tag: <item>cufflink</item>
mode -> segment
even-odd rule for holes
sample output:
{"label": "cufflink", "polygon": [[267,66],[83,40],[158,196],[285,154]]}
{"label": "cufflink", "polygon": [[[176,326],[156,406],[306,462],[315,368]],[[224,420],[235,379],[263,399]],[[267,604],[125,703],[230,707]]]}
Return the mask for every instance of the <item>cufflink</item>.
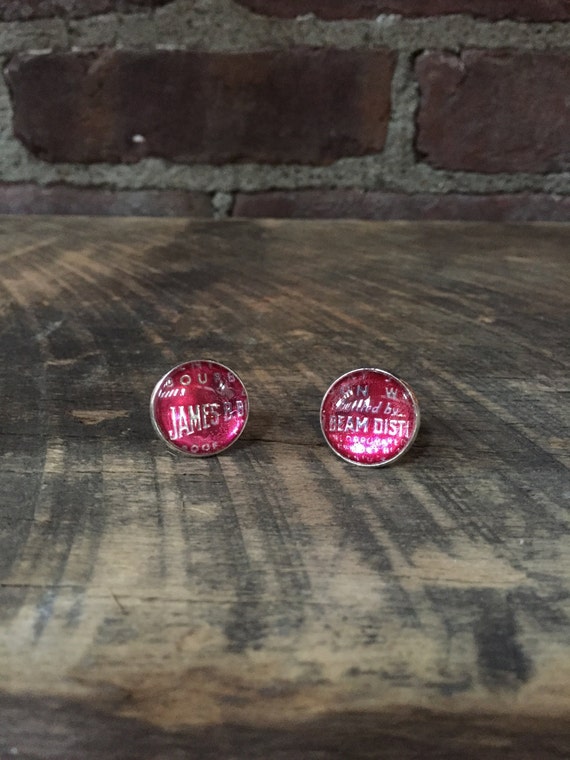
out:
{"label": "cufflink", "polygon": [[393,463],[407,452],[413,443],[420,425],[420,413],[418,401],[410,386],[390,373],[377,368],[359,368],[345,374],[335,380],[323,396],[320,412],[321,428],[325,439],[333,451],[345,461],[362,466],[376,467]]}
{"label": "cufflink", "polygon": [[150,399],[150,416],[155,431],[171,450],[197,457],[205,457],[220,453],[235,443],[242,433],[247,422],[249,411],[248,396],[244,385],[236,373],[226,366],[217,362],[206,360],[195,360],[178,365],[170,370],[156,384]]}

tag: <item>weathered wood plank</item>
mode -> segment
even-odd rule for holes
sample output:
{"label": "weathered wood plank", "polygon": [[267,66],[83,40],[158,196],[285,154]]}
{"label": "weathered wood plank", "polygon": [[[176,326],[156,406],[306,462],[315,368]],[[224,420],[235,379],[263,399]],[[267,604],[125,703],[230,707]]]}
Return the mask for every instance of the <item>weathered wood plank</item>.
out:
{"label": "weathered wood plank", "polygon": [[[488,225],[259,222],[201,223],[182,220],[8,218],[0,219],[0,397],[3,411],[0,428],[0,752],[27,758],[313,758],[548,758],[570,756],[570,554],[568,501],[568,227],[557,225],[499,226]],[[411,452],[392,468],[363,470],[337,459],[320,437],[318,411],[322,394],[337,375],[362,365],[376,365],[398,374],[416,389],[422,409],[422,430]],[[201,357],[218,359],[238,371],[251,395],[250,423],[237,445],[215,459],[176,458],[155,438],[148,417],[148,400],[155,381],[174,363]]]}

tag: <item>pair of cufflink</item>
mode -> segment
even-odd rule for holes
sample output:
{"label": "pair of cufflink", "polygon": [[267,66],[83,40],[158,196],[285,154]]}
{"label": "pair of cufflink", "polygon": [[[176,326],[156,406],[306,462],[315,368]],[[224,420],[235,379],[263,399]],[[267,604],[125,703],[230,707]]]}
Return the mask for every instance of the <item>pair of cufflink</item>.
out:
{"label": "pair of cufflink", "polygon": [[[324,394],[320,410],[321,427],[325,440],[334,452],[347,462],[368,467],[389,465],[406,453],[413,443],[420,425],[420,413],[417,398],[409,385],[388,372],[374,368],[358,368],[338,377]],[[196,457],[212,456],[224,451],[237,441],[246,426],[249,414],[248,394],[239,376],[225,365],[210,360],[197,360],[181,364],[171,369],[155,386],[150,399],[151,420],[156,432],[171,450]]]}

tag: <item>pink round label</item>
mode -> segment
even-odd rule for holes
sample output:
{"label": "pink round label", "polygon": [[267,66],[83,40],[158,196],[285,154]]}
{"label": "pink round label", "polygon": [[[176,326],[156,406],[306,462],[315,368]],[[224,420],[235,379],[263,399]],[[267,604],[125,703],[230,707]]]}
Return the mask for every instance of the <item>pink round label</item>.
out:
{"label": "pink round label", "polygon": [[172,369],[157,383],[152,394],[150,405],[151,420],[156,431],[171,449],[194,456],[201,457],[217,454],[232,445],[242,433],[247,421],[249,411],[248,398],[244,385],[237,375],[226,366],[213,361],[197,360],[178,365]]}
{"label": "pink round label", "polygon": [[364,466],[381,466],[391,463],[404,454],[412,444],[419,428],[420,416],[418,403],[412,390],[408,385],[391,374],[379,369],[361,368],[343,375],[332,384],[324,396],[321,407],[321,426],[326,441],[335,452],[346,461]]}

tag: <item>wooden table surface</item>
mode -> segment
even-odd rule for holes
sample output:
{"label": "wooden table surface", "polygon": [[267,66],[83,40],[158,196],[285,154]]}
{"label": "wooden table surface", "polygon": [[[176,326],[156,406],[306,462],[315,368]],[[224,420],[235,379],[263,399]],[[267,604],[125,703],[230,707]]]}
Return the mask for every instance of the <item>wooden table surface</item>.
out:
{"label": "wooden table surface", "polygon": [[[511,226],[437,223],[265,222],[23,217],[0,219],[0,758],[129,760],[297,760],[469,758],[532,760],[570,757],[570,536],[568,461],[568,317],[570,228],[560,225]],[[322,394],[335,377],[355,367],[373,365],[398,374],[416,390],[422,410],[422,428],[412,451],[390,468],[353,467],[334,455],[321,437],[318,413]],[[147,405],[154,384],[172,365],[205,356],[237,370],[250,392],[251,419],[239,443],[219,456],[200,460],[172,455],[151,429]]]}

